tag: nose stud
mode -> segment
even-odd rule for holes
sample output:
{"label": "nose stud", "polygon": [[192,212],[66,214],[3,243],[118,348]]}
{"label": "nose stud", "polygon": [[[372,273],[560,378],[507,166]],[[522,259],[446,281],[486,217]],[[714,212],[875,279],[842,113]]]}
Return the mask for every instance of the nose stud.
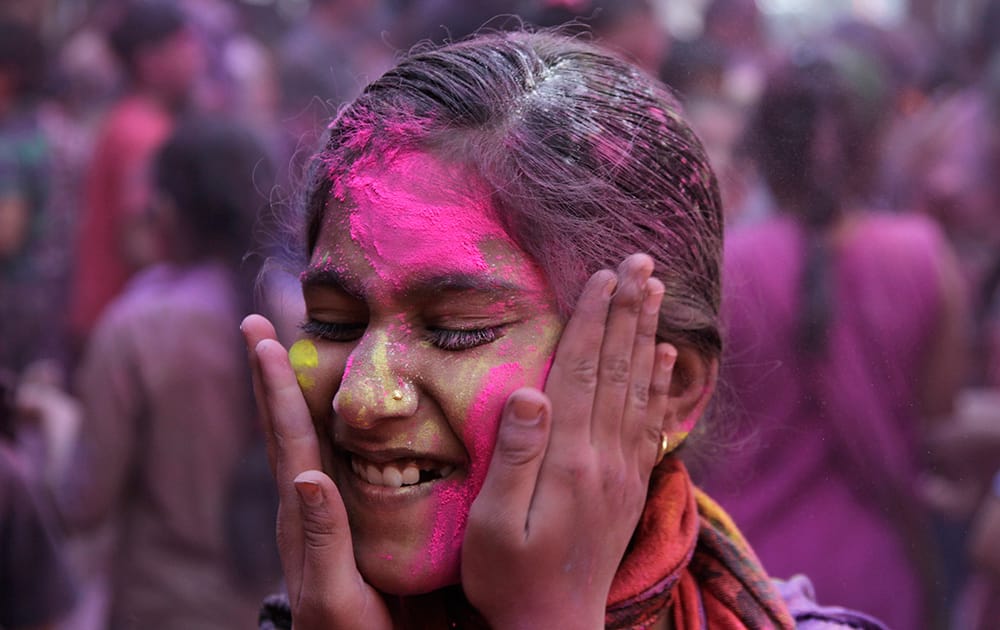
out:
{"label": "nose stud", "polygon": [[415,405],[416,401],[416,393],[413,384],[400,378],[392,389],[384,390],[385,402],[388,405],[387,410],[391,409],[393,413],[402,413]]}

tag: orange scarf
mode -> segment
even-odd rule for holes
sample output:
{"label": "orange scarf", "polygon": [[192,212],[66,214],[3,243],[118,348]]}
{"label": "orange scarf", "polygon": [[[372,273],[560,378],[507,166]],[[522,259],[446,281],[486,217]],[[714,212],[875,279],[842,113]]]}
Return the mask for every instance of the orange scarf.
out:
{"label": "orange scarf", "polygon": [[616,629],[645,629],[653,625],[666,608],[676,630],[725,629],[793,629],[794,622],[783,601],[753,552],[723,509],[693,485],[682,462],[669,457],[653,474],[646,506],[629,549],[616,575],[610,591],[606,616],[606,627]]}

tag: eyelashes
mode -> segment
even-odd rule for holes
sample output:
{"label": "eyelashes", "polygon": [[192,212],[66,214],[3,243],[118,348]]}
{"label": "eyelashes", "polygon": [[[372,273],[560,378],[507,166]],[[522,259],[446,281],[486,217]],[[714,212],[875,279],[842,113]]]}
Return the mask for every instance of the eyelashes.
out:
{"label": "eyelashes", "polygon": [[[504,325],[472,329],[450,329],[438,327],[428,327],[424,333],[424,339],[437,348],[451,352],[467,350],[493,342],[501,337]],[[334,342],[348,342],[360,339],[367,328],[367,324],[355,323],[326,322],[313,319],[308,319],[299,326],[305,334],[318,339]]]}
{"label": "eyelashes", "polygon": [[499,338],[501,331],[501,327],[497,326],[477,329],[463,330],[436,328],[429,328],[426,333],[427,340],[438,348],[449,351],[458,351],[465,350],[490,343]]}
{"label": "eyelashes", "polygon": [[300,329],[307,335],[322,340],[334,342],[347,342],[359,339],[364,332],[367,326],[364,324],[325,322],[309,318],[299,325]]}

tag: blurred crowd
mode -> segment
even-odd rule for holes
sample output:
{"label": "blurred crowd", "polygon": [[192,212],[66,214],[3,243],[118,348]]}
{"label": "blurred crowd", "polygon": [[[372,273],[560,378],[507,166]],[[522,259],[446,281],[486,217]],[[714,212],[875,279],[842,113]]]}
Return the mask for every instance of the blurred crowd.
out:
{"label": "blurred crowd", "polygon": [[731,512],[773,576],[810,575],[820,601],[863,610],[898,628],[995,629],[1000,615],[1000,1],[966,1],[966,28],[943,28],[932,2],[917,2],[891,27],[851,16],[793,33],[777,30],[754,0],[695,1],[699,26],[681,38],[669,26],[668,0],[395,0],[6,2],[0,3],[0,628],[253,628],[260,599],[281,586],[273,540],[274,500],[237,328],[244,313],[262,310],[291,338],[301,315],[296,276],[280,265],[305,168],[329,118],[405,50],[428,40],[458,39],[479,29],[562,26],[614,49],[672,86],[709,151],[727,211],[724,314],[728,343],[721,375],[725,395],[698,450],[687,454],[700,482]]}

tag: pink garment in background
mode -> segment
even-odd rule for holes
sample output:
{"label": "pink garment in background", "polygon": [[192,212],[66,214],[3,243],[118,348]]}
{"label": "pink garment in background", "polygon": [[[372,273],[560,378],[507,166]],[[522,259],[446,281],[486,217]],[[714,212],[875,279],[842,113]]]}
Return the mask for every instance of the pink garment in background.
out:
{"label": "pink garment in background", "polygon": [[69,327],[77,341],[85,340],[105,306],[118,294],[133,271],[133,263],[129,260],[124,247],[125,234],[129,221],[145,210],[150,198],[148,172],[153,154],[165,140],[172,127],[173,117],[152,99],[137,94],[124,99],[110,111],[95,144],[93,160],[86,176],[84,203],[78,228],[76,260],[73,272]]}
{"label": "pink garment in background", "polygon": [[[918,571],[905,547],[930,552],[912,531],[897,528],[893,507],[912,510],[904,518],[924,517],[913,496],[912,484],[918,472],[919,394],[922,355],[928,348],[942,303],[939,263],[945,251],[943,239],[932,222],[922,217],[875,215],[857,218],[830,250],[831,316],[826,358],[810,368],[798,342],[799,280],[805,251],[803,230],[792,217],[780,216],[727,234],[724,273],[725,356],[722,374],[723,417],[738,419],[739,449],[721,465],[713,467],[701,484],[730,512],[770,573],[777,578],[804,572],[814,583],[818,601],[856,609],[882,619],[891,628],[919,629],[924,621]],[[814,391],[822,405],[809,403]]]}

